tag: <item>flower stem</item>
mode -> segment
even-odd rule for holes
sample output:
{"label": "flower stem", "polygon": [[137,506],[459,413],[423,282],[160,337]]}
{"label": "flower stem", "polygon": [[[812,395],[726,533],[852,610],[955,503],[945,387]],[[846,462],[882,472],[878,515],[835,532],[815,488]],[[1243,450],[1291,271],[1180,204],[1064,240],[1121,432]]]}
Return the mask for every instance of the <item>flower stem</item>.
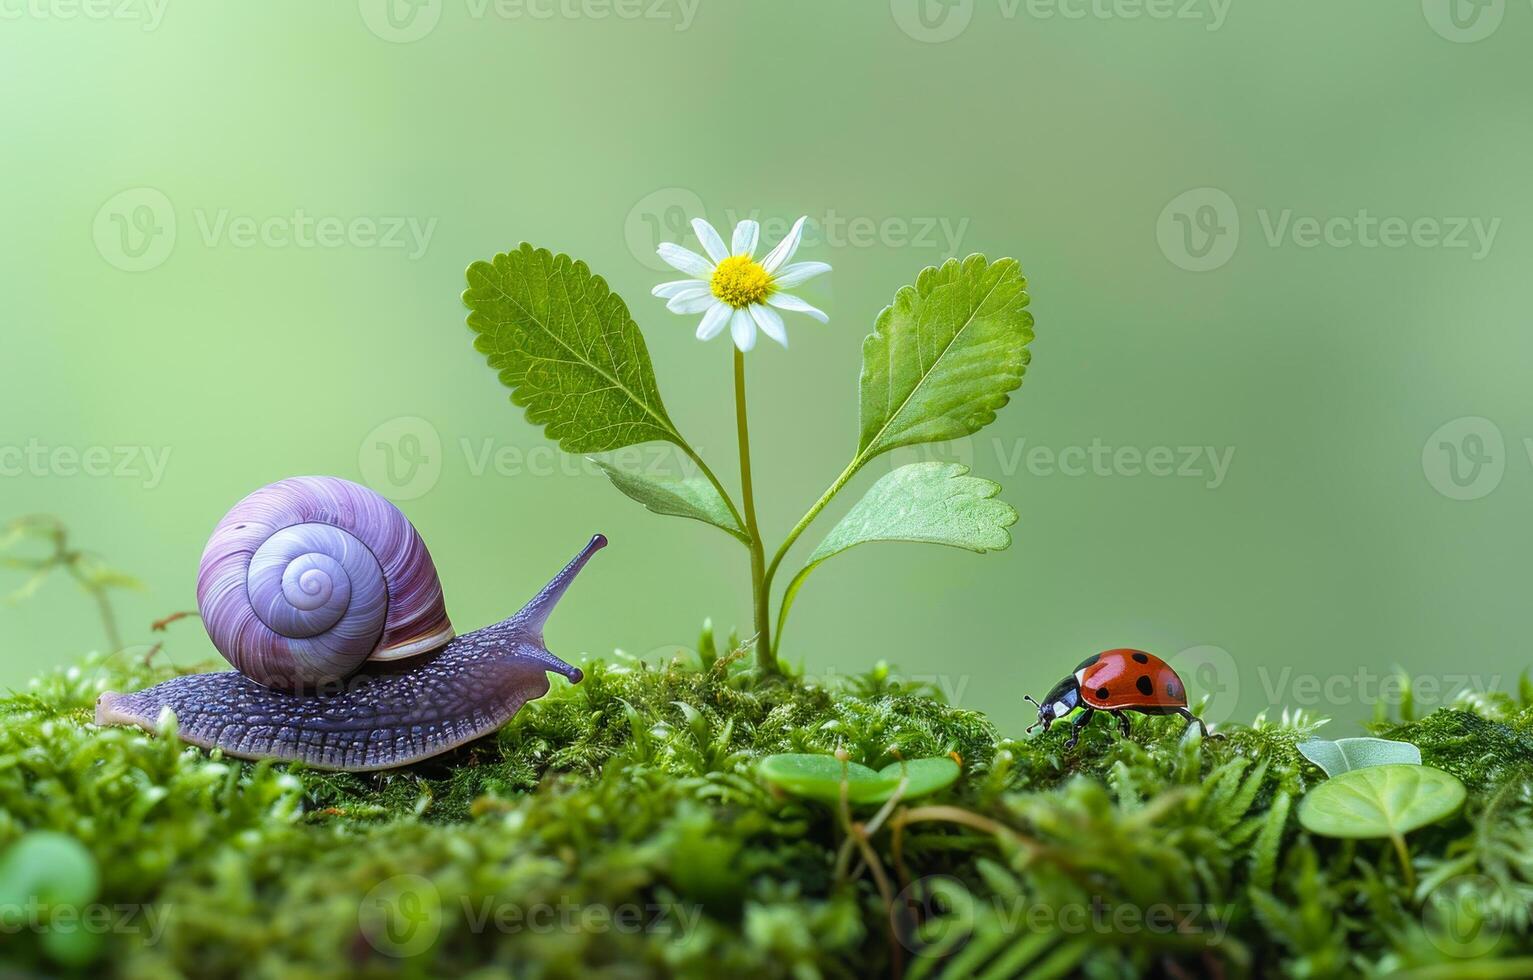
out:
{"label": "flower stem", "polygon": [[764,674],[776,674],[779,668],[771,646],[769,605],[770,595],[764,568],[765,564],[764,549],[755,511],[746,404],[745,360],[743,352],[734,347],[734,374],[737,430],[741,477],[743,515],[749,542],[755,637],[758,666]]}
{"label": "flower stem", "polygon": [[[866,461],[859,455],[843,471],[834,482],[805,514],[790,532],[776,552],[765,573],[764,580],[764,589],[769,594],[774,577],[781,563],[794,543],[841,489],[848,483]],[[787,614],[786,606],[781,612],[779,627],[784,625]]]}

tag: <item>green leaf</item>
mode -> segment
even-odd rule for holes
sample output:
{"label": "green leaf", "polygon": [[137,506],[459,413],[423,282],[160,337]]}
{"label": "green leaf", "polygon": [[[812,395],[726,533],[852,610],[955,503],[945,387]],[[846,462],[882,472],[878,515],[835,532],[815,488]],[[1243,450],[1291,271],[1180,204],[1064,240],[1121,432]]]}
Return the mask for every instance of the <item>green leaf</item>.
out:
{"label": "green leaf", "polygon": [[[911,799],[931,794],[952,785],[960,776],[960,767],[952,757],[932,757],[892,763],[880,770],[879,775],[886,781],[892,780],[894,785],[890,790],[889,796],[902,778],[908,780],[901,799]],[[878,803],[888,799],[887,795]]]}
{"label": "green leaf", "polygon": [[1026,309],[1029,299],[1018,263],[1009,257],[992,263],[977,253],[960,262],[952,258],[942,266],[923,269],[914,286],[903,287],[876,321],[875,332],[864,339],[861,381],[861,434],[857,458],[862,461],[900,446],[953,439],[973,433],[990,423],[1018,386],[1031,356],[1026,347],[1033,338],[1033,317]]}
{"label": "green leaf", "polygon": [[786,589],[779,613],[779,634],[798,591],[810,573],[824,561],[859,544],[880,541],[908,541],[940,544],[982,553],[1008,548],[1012,540],[1008,528],[1018,520],[1017,510],[996,497],[1001,487],[992,481],[966,475],[968,468],[956,463],[929,461],[904,465],[879,478],[824,539]]}
{"label": "green leaf", "polygon": [[1465,786],[1453,775],[1432,767],[1407,764],[1384,764],[1345,772],[1318,785],[1305,796],[1298,810],[1299,823],[1308,831],[1327,837],[1366,839],[1392,837],[1396,838],[1415,829],[1438,821],[1457,811],[1465,800]]}
{"label": "green leaf", "polygon": [[620,466],[617,461],[591,457],[593,463],[598,466],[618,490],[656,514],[689,518],[707,523],[726,531],[748,545],[750,538],[716,488],[704,475],[675,476],[644,473]]}
{"label": "green leaf", "polygon": [[661,403],[651,362],[641,334],[622,299],[582,262],[523,243],[515,250],[469,266],[463,301],[470,310],[467,323],[478,335],[475,345],[512,393],[511,400],[568,453],[601,453],[647,441],[662,440],[686,446]]}
{"label": "green leaf", "polygon": [[1297,747],[1303,756],[1326,772],[1327,776],[1334,777],[1342,773],[1371,766],[1391,764],[1421,765],[1420,749],[1412,743],[1368,737],[1360,737],[1335,740],[1310,739]]}
{"label": "green leaf", "polygon": [[100,876],[94,856],[75,838],[51,831],[34,831],[24,835],[0,855],[0,905],[20,906],[29,900],[45,906],[82,906],[97,898],[100,885]]}
{"label": "green leaf", "polygon": [[758,770],[765,780],[797,796],[833,804],[840,803],[843,778],[847,785],[847,799],[854,804],[882,804],[894,796],[903,777],[907,783],[901,799],[917,798],[941,790],[956,781],[960,773],[959,765],[951,757],[933,757],[893,763],[877,772],[863,765],[849,762],[844,764],[833,756],[817,754],[777,754],[762,759]]}
{"label": "green leaf", "polygon": [[843,778],[847,784],[848,800],[853,803],[869,802],[892,790],[894,785],[881,774],[865,766],[852,762],[843,763],[831,755],[807,754],[777,754],[761,759],[759,771],[763,779],[797,796],[829,803],[839,803]]}

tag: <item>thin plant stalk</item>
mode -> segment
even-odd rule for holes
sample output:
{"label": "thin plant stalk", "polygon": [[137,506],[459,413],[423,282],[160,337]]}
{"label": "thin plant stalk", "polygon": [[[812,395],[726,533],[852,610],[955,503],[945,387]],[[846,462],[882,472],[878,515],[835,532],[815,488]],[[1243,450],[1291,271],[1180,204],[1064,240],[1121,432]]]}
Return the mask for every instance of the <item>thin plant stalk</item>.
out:
{"label": "thin plant stalk", "polygon": [[737,348],[733,348],[736,418],[742,492],[742,507],[745,527],[749,541],[753,611],[756,636],[757,663],[763,673],[777,673],[777,668],[771,638],[769,581],[765,572],[764,548],[755,510],[746,404],[745,355]]}

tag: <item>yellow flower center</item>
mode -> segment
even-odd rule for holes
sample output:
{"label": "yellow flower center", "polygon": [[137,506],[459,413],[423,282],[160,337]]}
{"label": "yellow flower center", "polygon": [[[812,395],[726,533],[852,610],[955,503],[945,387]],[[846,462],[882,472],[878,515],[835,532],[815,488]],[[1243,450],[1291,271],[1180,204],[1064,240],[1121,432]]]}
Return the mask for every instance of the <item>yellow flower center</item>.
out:
{"label": "yellow flower center", "polygon": [[710,285],[713,296],[736,309],[763,302],[772,291],[771,277],[762,266],[747,255],[737,255],[725,259],[717,264]]}

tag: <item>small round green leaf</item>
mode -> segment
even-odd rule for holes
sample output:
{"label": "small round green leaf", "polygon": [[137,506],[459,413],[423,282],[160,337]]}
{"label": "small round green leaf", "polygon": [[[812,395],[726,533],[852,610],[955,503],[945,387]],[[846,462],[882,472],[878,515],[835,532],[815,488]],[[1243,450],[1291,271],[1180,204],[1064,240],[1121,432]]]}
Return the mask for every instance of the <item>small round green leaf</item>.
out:
{"label": "small round green leaf", "polygon": [[1387,764],[1357,769],[1342,773],[1317,786],[1304,797],[1298,812],[1300,824],[1308,831],[1327,837],[1365,839],[1395,837],[1440,820],[1457,811],[1465,800],[1465,786],[1453,775],[1432,767],[1408,764]]}
{"label": "small round green leaf", "polygon": [[884,768],[878,775],[893,782],[888,792],[890,796],[903,776],[908,782],[902,798],[914,798],[931,794],[952,785],[960,776],[960,768],[955,760],[946,756],[911,760],[902,764],[897,762]]}
{"label": "small round green leaf", "polygon": [[873,802],[888,795],[898,780],[897,776],[891,780],[865,766],[855,763],[844,763],[829,755],[803,754],[780,754],[767,757],[760,762],[759,771],[765,780],[794,795],[829,803],[837,803],[841,798],[841,785],[844,777],[848,785],[848,799],[854,803]]}
{"label": "small round green leaf", "polygon": [[79,906],[93,901],[99,893],[100,877],[94,856],[76,838],[50,831],[34,831],[23,836],[0,856],[0,904],[38,902],[45,906]]}

